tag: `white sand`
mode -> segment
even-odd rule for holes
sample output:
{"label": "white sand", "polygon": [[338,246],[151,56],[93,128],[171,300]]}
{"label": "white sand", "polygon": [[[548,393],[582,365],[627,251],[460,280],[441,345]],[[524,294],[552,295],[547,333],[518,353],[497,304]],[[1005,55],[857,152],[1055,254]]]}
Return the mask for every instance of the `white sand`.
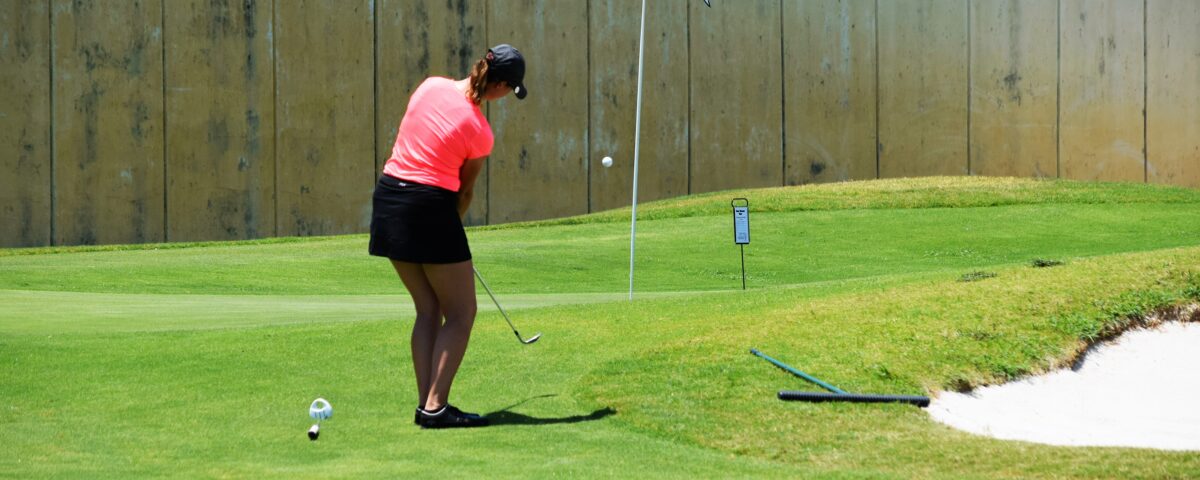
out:
{"label": "white sand", "polygon": [[942,392],[927,409],[934,419],[961,430],[1002,439],[1071,446],[1112,446],[1139,447],[1169,450],[1200,450],[1200,323],[1167,322],[1155,328],[1128,331],[1114,341],[1097,346],[1087,353],[1076,370],[1064,369],[1002,385],[981,388],[966,394]]}

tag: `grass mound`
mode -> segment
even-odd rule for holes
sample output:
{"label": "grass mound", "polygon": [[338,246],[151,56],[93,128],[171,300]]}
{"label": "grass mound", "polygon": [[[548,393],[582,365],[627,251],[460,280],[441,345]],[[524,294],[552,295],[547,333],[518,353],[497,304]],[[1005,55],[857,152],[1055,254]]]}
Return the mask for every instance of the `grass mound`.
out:
{"label": "grass mound", "polygon": [[[904,209],[985,207],[1012,205],[1062,204],[1200,203],[1200,191],[1182,187],[1134,183],[1100,182],[1002,177],[957,176],[887,179],[867,181],[753,189],[739,189],[701,194],[639,204],[639,219],[661,219],[730,214],[729,200],[733,198],[750,198],[754,212],[822,211],[866,209]],[[629,221],[630,208],[623,208],[594,214],[532,222],[506,224],[484,227],[493,229],[520,228],[535,225],[558,225]]]}

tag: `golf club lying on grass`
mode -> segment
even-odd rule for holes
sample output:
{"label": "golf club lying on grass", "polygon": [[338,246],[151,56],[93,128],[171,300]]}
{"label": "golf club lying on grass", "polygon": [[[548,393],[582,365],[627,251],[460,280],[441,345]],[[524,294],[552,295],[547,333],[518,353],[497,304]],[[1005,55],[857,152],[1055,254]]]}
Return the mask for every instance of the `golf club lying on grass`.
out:
{"label": "golf club lying on grass", "polygon": [[522,338],[503,309],[498,302],[486,282],[476,269],[473,268],[474,273],[487,292],[518,339],[524,344],[531,344],[535,342],[539,339],[541,334],[539,332],[527,340]]}
{"label": "golf club lying on grass", "polygon": [[768,361],[786,371],[829,390],[834,393],[811,392],[780,390],[777,397],[781,400],[793,400],[815,402],[835,401],[857,403],[905,403],[915,405],[919,407],[925,407],[929,405],[930,401],[928,397],[920,396],[898,395],[852,394],[833,386],[766,355],[756,349],[750,349],[751,353]]}

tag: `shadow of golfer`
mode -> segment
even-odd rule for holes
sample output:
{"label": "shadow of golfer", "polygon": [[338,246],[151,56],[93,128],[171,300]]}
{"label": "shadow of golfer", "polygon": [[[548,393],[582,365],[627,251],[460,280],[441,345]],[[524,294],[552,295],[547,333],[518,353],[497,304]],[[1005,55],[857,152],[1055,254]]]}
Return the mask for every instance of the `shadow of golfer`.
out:
{"label": "shadow of golfer", "polygon": [[540,418],[522,414],[506,410],[502,410],[489,413],[485,415],[491,426],[506,425],[538,425],[567,424],[598,420],[605,418],[616,413],[616,410],[610,407],[606,407],[594,411],[589,414],[554,418]]}
{"label": "shadow of golfer", "polygon": [[615,409],[608,407],[596,410],[588,414],[554,418],[544,418],[534,417],[511,411],[511,409],[534,399],[558,396],[553,394],[548,394],[529,398],[485,415],[491,426],[504,425],[536,425],[567,424],[598,420],[617,413]]}

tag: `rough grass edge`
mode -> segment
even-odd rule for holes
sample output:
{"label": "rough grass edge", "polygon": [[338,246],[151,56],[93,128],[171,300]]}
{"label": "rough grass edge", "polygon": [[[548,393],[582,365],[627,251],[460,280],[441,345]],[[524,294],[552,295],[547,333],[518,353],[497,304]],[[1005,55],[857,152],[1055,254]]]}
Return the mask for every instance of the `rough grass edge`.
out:
{"label": "rough grass edge", "polygon": [[1066,367],[1077,368],[1085,358],[1088,352],[1119,337],[1130,330],[1155,328],[1166,322],[1200,323],[1200,275],[1190,275],[1183,291],[1142,290],[1125,293],[1114,298],[1097,301],[1100,313],[1091,317],[1078,313],[1063,315],[1051,319],[1051,326],[1080,339],[1079,345],[1060,362],[1051,366],[1052,370]]}
{"label": "rough grass edge", "polygon": [[1130,331],[1140,329],[1152,329],[1160,326],[1168,322],[1193,323],[1200,323],[1200,303],[1184,303],[1155,308],[1145,314],[1126,317],[1117,322],[1109,323],[1100,334],[1087,342],[1086,346],[1075,352],[1067,363],[1072,369],[1077,369],[1086,358],[1087,354],[1096,348],[1113,341],[1122,335]]}
{"label": "rough grass edge", "polygon": [[[971,177],[928,177],[861,180],[750,189],[733,189],[641,202],[638,220],[650,220],[725,215],[731,198],[793,198],[799,201],[763,205],[759,203],[750,206],[755,212],[779,212],[941,208],[972,208],[1048,204],[1200,203],[1200,191],[1178,186],[1125,182],[1104,182],[1056,179],[975,176]],[[506,229],[624,222],[631,220],[631,206],[551,219],[521,221],[471,227],[480,230],[502,230]],[[863,194],[877,195],[865,199]]]}

